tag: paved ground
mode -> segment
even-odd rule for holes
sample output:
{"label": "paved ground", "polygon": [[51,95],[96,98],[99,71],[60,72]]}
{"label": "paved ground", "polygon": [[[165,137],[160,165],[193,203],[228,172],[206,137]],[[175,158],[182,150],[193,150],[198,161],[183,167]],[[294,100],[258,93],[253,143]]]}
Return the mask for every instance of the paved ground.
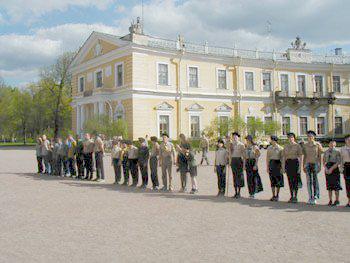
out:
{"label": "paved ground", "polygon": [[[198,195],[155,193],[149,190],[144,191],[110,185],[113,180],[109,157],[105,158],[108,180],[104,184],[76,181],[71,179],[35,175],[35,158],[33,150],[0,150],[0,249],[0,262],[245,262],[350,262],[350,210],[343,207],[333,208],[326,207],[327,199],[324,178],[320,173],[320,182],[322,192],[321,205],[311,207],[303,203],[295,205],[285,203],[288,199],[288,188],[283,189],[281,196],[283,202],[277,203],[268,201],[270,194],[269,182],[266,173],[261,172],[265,189],[255,200],[249,199],[216,198],[216,178],[213,173],[213,167],[200,167],[198,176],[200,191]],[[301,192],[301,201],[306,202],[306,188]],[[346,202],[344,190],[341,194],[342,205]],[[174,185],[179,186],[178,175]],[[242,192],[247,197],[247,188]]]}

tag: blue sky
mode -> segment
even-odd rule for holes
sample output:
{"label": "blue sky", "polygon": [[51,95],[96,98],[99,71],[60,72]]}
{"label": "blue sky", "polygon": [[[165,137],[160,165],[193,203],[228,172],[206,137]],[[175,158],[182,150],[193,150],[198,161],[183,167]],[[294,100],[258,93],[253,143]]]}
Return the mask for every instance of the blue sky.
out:
{"label": "blue sky", "polygon": [[[284,51],[296,35],[300,35],[307,43],[308,47],[319,53],[332,53],[335,47],[342,47],[345,53],[350,52],[350,17],[348,13],[350,9],[350,1],[342,0],[283,0],[266,0],[262,1],[248,0],[144,0],[145,33],[166,38],[175,39],[178,34],[182,34],[187,41],[203,43],[208,40],[209,44],[229,47],[235,45],[239,48],[245,48]],[[8,84],[22,86],[37,80],[40,69],[53,63],[62,52],[77,50],[93,30],[119,35],[123,35],[127,33],[130,21],[141,14],[141,0],[10,0],[0,0],[0,75]],[[271,22],[271,34],[268,33],[267,21]]]}

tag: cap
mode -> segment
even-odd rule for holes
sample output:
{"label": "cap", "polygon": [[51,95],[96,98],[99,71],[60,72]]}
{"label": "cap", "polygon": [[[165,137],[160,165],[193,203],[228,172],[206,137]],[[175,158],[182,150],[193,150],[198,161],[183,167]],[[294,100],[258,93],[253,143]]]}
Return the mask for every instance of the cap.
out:
{"label": "cap", "polygon": [[278,137],[274,135],[273,134],[270,138],[271,140],[277,142],[278,141]]}
{"label": "cap", "polygon": [[316,133],[314,131],[310,130],[308,132],[307,130],[307,135],[310,135],[315,137],[316,135]]}
{"label": "cap", "polygon": [[218,139],[217,143],[219,144],[221,144],[219,143],[224,144],[224,141],[222,139]]}
{"label": "cap", "polygon": [[167,133],[163,133],[162,136],[162,137],[165,136],[169,138],[169,135]]}
{"label": "cap", "polygon": [[249,141],[252,141],[253,140],[253,136],[249,135],[247,135],[245,139]]}
{"label": "cap", "polygon": [[290,133],[287,134],[287,137],[290,138],[291,137],[296,138],[296,137],[295,133],[290,132]]}
{"label": "cap", "polygon": [[151,141],[156,142],[158,141],[158,138],[155,136],[151,136],[150,139]]}
{"label": "cap", "polygon": [[240,134],[238,132],[234,132],[233,131],[232,136],[236,136],[240,137]]}

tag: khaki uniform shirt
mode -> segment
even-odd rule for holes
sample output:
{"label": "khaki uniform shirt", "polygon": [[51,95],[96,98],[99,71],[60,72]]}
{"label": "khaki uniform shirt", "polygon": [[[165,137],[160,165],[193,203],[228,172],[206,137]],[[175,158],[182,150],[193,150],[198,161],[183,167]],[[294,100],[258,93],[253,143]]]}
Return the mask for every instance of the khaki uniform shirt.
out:
{"label": "khaki uniform shirt", "polygon": [[340,151],[341,155],[342,164],[346,163],[350,163],[350,147],[348,146],[343,146]]}
{"label": "khaki uniform shirt", "polygon": [[248,159],[258,159],[260,155],[260,151],[257,145],[253,145],[251,146],[247,146],[245,149],[245,158]]}
{"label": "khaki uniform shirt", "polygon": [[341,162],[341,154],[339,150],[335,149],[329,149],[331,148],[327,149],[325,153],[324,154],[324,162],[327,163],[329,162],[336,163],[340,164]]}
{"label": "khaki uniform shirt", "polygon": [[137,159],[138,157],[138,148],[133,145],[132,144],[128,150],[128,159]]}
{"label": "khaki uniform shirt", "polygon": [[302,151],[302,147],[297,143],[294,143],[292,144],[289,143],[285,145],[282,153],[283,155],[284,160],[293,159],[297,159],[301,157],[303,153]]}
{"label": "khaki uniform shirt", "polygon": [[94,142],[90,139],[88,140],[84,140],[83,143],[83,153],[87,154],[88,153],[92,153],[94,150]]}
{"label": "khaki uniform shirt", "polygon": [[122,150],[118,145],[114,145],[111,151],[111,158],[114,159],[119,159],[121,158],[121,154]]}
{"label": "khaki uniform shirt", "polygon": [[282,161],[283,157],[283,147],[278,144],[274,145],[276,146],[271,145],[268,147],[267,152],[267,161],[272,160],[278,160]]}
{"label": "khaki uniform shirt", "polygon": [[315,142],[309,142],[305,143],[303,147],[304,157],[305,158],[304,163],[310,163],[315,164],[320,162],[321,160],[321,156],[323,151],[322,147],[320,143],[313,141]]}
{"label": "khaki uniform shirt", "polygon": [[202,138],[200,142],[200,148],[203,149],[208,149],[209,147],[209,140],[206,138]]}
{"label": "khaki uniform shirt", "polygon": [[244,158],[245,152],[245,146],[242,142],[238,141],[236,142],[231,142],[229,145],[230,157],[233,158]]}
{"label": "khaki uniform shirt", "polygon": [[228,163],[228,151],[224,148],[219,148],[215,153],[215,165],[221,165],[221,166],[229,164]]}
{"label": "khaki uniform shirt", "polygon": [[150,157],[154,157],[159,156],[160,152],[160,146],[156,141],[155,145],[154,143],[150,152]]}
{"label": "khaki uniform shirt", "polygon": [[162,142],[160,146],[160,158],[163,160],[168,159],[168,160],[173,158],[175,154],[175,150],[174,146],[171,142],[167,142],[167,143]]}

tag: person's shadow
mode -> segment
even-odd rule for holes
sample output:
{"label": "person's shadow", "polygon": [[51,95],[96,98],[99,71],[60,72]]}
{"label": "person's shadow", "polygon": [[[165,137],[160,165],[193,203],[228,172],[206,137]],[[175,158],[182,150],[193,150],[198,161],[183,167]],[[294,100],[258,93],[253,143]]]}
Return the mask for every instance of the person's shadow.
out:
{"label": "person's shadow", "polygon": [[274,202],[269,200],[265,200],[252,198],[246,198],[244,197],[237,199],[230,197],[222,196],[218,197],[214,195],[190,194],[186,193],[157,191],[154,191],[149,188],[143,189],[136,187],[125,186],[116,184],[100,183],[64,177],[45,175],[47,174],[41,175],[33,173],[11,173],[13,174],[36,180],[59,181],[63,184],[73,187],[78,187],[108,190],[118,192],[138,194],[142,194],[146,197],[154,198],[156,197],[174,199],[182,199],[192,201],[222,203],[228,202],[229,203],[235,203],[246,206],[257,208],[267,208],[271,209],[282,210],[289,213],[294,212],[350,212],[349,208],[343,206],[333,207],[326,205],[309,205],[304,202],[300,202],[296,204],[290,203],[284,201]]}

